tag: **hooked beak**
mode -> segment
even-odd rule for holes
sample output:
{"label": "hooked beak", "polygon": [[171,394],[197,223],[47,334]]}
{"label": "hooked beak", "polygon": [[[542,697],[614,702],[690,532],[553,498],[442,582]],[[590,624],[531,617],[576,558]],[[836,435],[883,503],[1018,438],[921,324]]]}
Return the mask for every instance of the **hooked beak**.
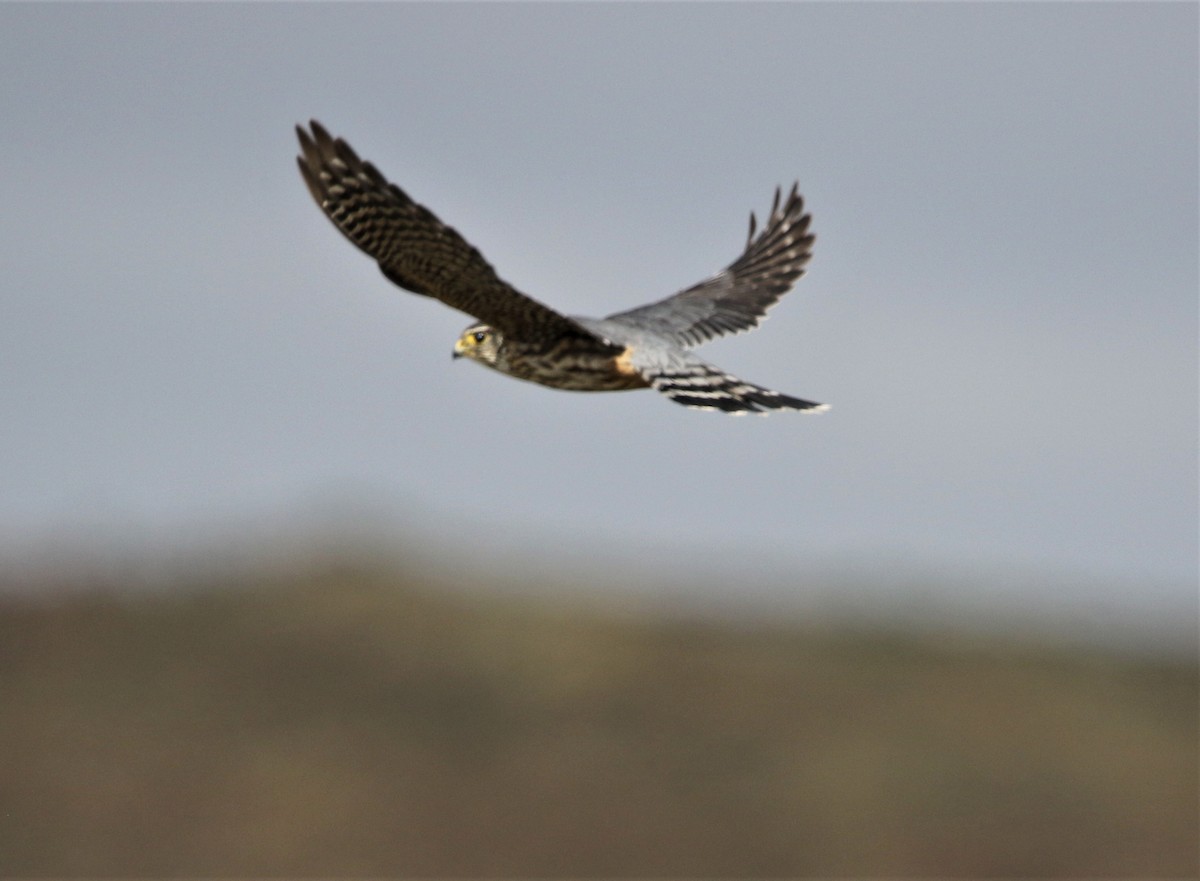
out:
{"label": "hooked beak", "polygon": [[456,360],[463,357],[463,348],[461,339],[456,341],[452,353],[452,360]]}

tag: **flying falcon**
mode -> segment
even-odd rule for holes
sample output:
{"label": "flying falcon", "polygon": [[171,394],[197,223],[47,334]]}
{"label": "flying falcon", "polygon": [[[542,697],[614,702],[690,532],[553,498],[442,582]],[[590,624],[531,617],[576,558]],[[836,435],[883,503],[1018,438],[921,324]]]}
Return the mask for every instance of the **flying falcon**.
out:
{"label": "flying falcon", "polygon": [[369,162],[362,161],[343,139],[335,139],[314,119],[310,132],[298,126],[300,171],[315,201],[339,230],[377,263],[385,276],[404,289],[439,300],[478,319],[456,341],[453,353],[518,378],[565,390],[598,391],[651,388],[688,407],[736,413],[788,410],[818,412],[828,407],[745,382],[696,357],[689,349],[719,336],[752,329],[803,274],[815,239],[795,185],[785,200],[777,188],[770,216],[756,238],[756,218],[751,214],[748,241],[741,256],[716,275],[663,300],[598,319],[564,316],[523,294],[501,279],[485,258],[458,233],[388,180]]}

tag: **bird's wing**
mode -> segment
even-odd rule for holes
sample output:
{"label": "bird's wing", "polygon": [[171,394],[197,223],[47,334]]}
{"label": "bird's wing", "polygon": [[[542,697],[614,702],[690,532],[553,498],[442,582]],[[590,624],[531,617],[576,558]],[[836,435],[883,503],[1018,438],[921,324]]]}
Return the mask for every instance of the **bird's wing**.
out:
{"label": "bird's wing", "polygon": [[458,233],[384,177],[370,162],[362,161],[343,139],[335,139],[314,119],[310,133],[301,127],[296,129],[302,151],[298,159],[299,169],[314,199],[337,228],[366,254],[377,260],[385,277],[409,291],[435,298],[501,330],[505,335],[530,341],[576,335],[593,336],[570,319],[523,294],[500,278],[485,258]]}
{"label": "bird's wing", "polygon": [[781,191],[777,188],[772,209],[762,232],[755,238],[756,218],[752,212],[747,243],[742,254],[726,268],[710,278],[660,301],[608,316],[612,320],[656,333],[681,346],[690,347],[722,335],[752,329],[762,321],[768,308],[776,303],[803,274],[810,258],[815,237],[809,230],[811,215],[804,213],[803,200],[794,185],[787,199],[781,203]]}

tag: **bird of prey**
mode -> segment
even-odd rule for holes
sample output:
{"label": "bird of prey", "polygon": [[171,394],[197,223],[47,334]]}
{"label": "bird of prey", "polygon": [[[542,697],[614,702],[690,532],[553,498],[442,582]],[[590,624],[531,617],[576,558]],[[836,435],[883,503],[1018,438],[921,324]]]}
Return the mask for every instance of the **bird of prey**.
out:
{"label": "bird of prey", "polygon": [[782,410],[818,412],[827,406],[747,383],[700,359],[689,350],[720,335],[753,329],[805,271],[814,241],[809,219],[795,185],[785,199],[778,188],[769,217],[757,237],[753,212],[745,251],[728,266],[708,279],[659,301],[598,319],[564,316],[503,282],[485,258],[456,231],[385,178],[370,162],[363,161],[342,138],[335,139],[314,119],[310,132],[298,126],[300,172],[318,206],[346,237],[377,262],[384,276],[407,291],[435,298],[479,320],[464,330],[454,345],[454,357],[465,357],[514,377],[565,390],[598,391],[651,388],[688,407],[737,413]]}

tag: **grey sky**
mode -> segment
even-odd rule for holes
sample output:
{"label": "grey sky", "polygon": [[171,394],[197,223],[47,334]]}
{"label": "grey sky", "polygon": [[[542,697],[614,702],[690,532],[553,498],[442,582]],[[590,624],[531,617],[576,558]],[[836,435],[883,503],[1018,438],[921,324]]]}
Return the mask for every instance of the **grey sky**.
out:
{"label": "grey sky", "polygon": [[[4,318],[0,325],[0,530],[9,548],[69,530],[138,530],[170,537],[221,524],[279,517],[329,498],[408,511],[458,553],[501,548],[526,561],[552,550],[623,568],[663,552],[793,568],[911,560],[959,571],[1013,567],[1147,585],[1145,603],[1194,603],[1197,539],[1197,8],[1194,4],[350,5],[4,5],[0,6],[0,148],[7,170],[0,233]],[[519,383],[448,357],[466,316],[392,288],[318,213],[295,171],[293,125],[314,116],[474,242],[511,283],[564,312],[599,315],[665,295],[722,267],[742,246],[748,212],[767,210],[774,187],[799,178],[818,236],[812,269],[760,330],[704,348],[705,357],[751,381],[833,404],[827,415],[737,419],[685,410],[653,394],[573,395]]]}

